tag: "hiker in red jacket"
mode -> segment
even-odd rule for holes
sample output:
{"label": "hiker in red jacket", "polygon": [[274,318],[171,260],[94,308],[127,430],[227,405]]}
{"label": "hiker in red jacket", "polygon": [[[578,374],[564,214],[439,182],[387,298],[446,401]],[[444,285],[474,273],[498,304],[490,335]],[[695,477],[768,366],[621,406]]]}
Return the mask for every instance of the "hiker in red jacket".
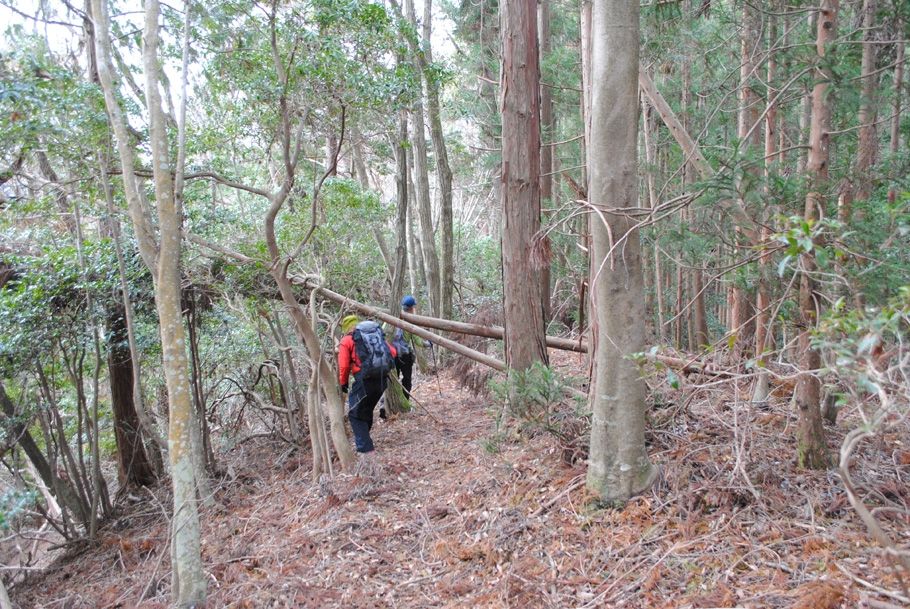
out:
{"label": "hiker in red jacket", "polygon": [[[344,335],[340,342],[338,355],[339,371],[339,383],[343,393],[348,393],[348,416],[354,436],[356,451],[362,454],[370,453],[375,449],[369,433],[373,423],[373,410],[385,390],[388,380],[388,374],[394,364],[396,349],[387,342],[379,325],[372,321],[361,322],[356,315],[349,315],[342,320],[341,328]],[[353,376],[353,383],[349,386],[349,376]]]}

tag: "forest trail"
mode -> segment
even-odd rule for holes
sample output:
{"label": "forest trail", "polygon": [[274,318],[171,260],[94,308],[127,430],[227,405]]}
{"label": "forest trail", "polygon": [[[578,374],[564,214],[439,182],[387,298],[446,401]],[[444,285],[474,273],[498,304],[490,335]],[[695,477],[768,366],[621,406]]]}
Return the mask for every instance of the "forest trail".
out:
{"label": "forest trail", "polygon": [[[424,405],[392,422],[377,421],[373,434],[383,471],[376,479],[341,473],[325,484],[311,484],[308,456],[264,439],[238,445],[225,457],[230,473],[217,495],[219,506],[203,512],[203,557],[209,580],[209,607],[417,608],[772,607],[832,609],[860,599],[861,590],[841,570],[891,581],[879,558],[855,550],[869,542],[842,498],[813,494],[812,472],[795,474],[789,465],[774,462],[779,442],[762,443],[762,432],[755,433],[750,474],[762,497],[756,501],[737,472],[728,422],[714,412],[677,413],[679,420],[651,438],[651,454],[665,469],[655,491],[630,501],[623,509],[597,509],[586,505],[582,466],[562,463],[560,446],[546,433],[501,445],[498,452],[484,448],[492,437],[491,400],[467,393],[449,374],[440,374],[441,396],[434,377],[418,376],[414,391]],[[71,556],[21,588],[20,606],[40,608],[167,607],[170,583],[163,507],[170,500],[160,486],[154,499],[143,497],[128,514],[103,530],[101,548]],[[776,411],[756,413],[753,421],[775,439],[788,417]],[[559,354],[559,364],[566,373],[579,369],[580,355]]]}

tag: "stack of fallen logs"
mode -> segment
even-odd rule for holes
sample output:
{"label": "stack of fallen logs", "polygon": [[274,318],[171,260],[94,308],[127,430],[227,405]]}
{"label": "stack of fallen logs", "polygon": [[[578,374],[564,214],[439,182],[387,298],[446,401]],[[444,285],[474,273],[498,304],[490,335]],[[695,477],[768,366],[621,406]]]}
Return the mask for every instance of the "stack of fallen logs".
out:
{"label": "stack of fallen logs", "polygon": [[[364,304],[320,286],[313,279],[306,277],[293,277],[292,282],[347,308],[375,318],[429,340],[442,347],[499,371],[506,371],[506,364],[500,360],[430,331],[426,328],[503,340],[504,328],[500,326],[486,326],[400,312],[399,317],[377,307]],[[697,356],[689,359],[652,352],[644,355],[647,359],[679,371],[684,374],[733,379],[744,375],[732,368],[727,368],[703,362]],[[587,354],[588,346],[581,338],[575,339],[547,336],[546,343],[548,347]],[[770,384],[781,390],[792,391],[796,382],[795,376],[782,377],[771,375]]]}

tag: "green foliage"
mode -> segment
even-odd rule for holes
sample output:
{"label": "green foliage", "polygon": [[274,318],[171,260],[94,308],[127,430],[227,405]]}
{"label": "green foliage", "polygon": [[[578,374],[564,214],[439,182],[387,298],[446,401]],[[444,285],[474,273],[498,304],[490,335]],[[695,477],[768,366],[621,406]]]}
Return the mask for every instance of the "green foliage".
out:
{"label": "green foliage", "polygon": [[21,27],[11,27],[6,34],[11,51],[0,55],[0,139],[4,164],[8,165],[15,156],[46,147],[66,149],[71,148],[74,141],[89,145],[100,142],[108,133],[107,120],[100,90],[69,69],[62,66],[41,37],[25,33]]}
{"label": "green foliage", "polygon": [[502,280],[500,267],[501,251],[499,238],[479,233],[468,226],[457,224],[454,229],[455,253],[456,258],[455,265],[462,281],[472,294],[463,296],[478,308],[488,304],[501,302],[502,294]]}
{"label": "green foliage", "polygon": [[[53,350],[55,342],[64,340],[72,345],[85,344],[90,338],[90,326],[83,322],[87,319],[102,319],[105,307],[120,301],[120,279],[112,244],[108,241],[90,242],[84,243],[83,252],[86,269],[81,271],[77,249],[70,245],[47,250],[37,257],[8,257],[7,262],[18,271],[18,276],[0,291],[0,316],[8,322],[0,325],[0,358],[8,364],[28,362],[45,353]],[[150,298],[150,278],[135,257],[129,266],[130,280],[135,289],[134,298]],[[90,295],[95,310],[87,310]]]}
{"label": "green foliage", "polygon": [[[555,417],[555,407],[564,400],[565,390],[564,380],[553,370],[538,361],[526,370],[511,370],[503,382],[492,378],[489,383],[490,389],[495,399],[506,406],[502,411],[519,422],[520,430],[541,429],[552,431],[559,430]],[[503,423],[501,418],[497,424]]]}
{"label": "green foliage", "polygon": [[[307,259],[313,268],[319,269],[322,276],[337,291],[353,295],[368,295],[371,288],[384,278],[386,270],[376,240],[375,233],[384,231],[384,225],[394,211],[389,207],[383,207],[376,193],[364,190],[355,181],[336,178],[325,181],[320,199],[322,217],[313,234],[312,246],[307,253]],[[281,241],[292,247],[303,238],[310,226],[309,209],[299,209],[295,217],[287,214],[280,230]]]}
{"label": "green foliage", "polygon": [[814,344],[832,355],[834,364],[840,372],[850,376],[866,389],[875,385],[871,373],[875,370],[869,365],[875,356],[891,346],[898,345],[903,349],[910,335],[910,285],[904,285],[880,309],[849,309],[843,300],[839,300],[823,318],[813,338]]}
{"label": "green foliage", "polygon": [[12,528],[15,521],[20,515],[27,512],[30,506],[33,506],[38,496],[37,492],[33,490],[9,489],[0,496],[0,528],[4,531],[8,531]]}

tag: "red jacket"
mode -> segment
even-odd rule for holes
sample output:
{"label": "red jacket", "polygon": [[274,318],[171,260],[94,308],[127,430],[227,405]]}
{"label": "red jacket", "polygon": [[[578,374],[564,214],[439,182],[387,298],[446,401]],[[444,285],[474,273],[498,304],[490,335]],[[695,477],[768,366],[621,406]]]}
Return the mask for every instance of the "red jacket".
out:
{"label": "red jacket", "polygon": [[[338,360],[339,366],[339,383],[342,385],[347,384],[349,375],[354,375],[361,370],[361,363],[358,356],[357,357],[353,336],[353,332],[344,335],[339,344]],[[397,351],[391,344],[387,342],[393,358],[397,357]]]}

